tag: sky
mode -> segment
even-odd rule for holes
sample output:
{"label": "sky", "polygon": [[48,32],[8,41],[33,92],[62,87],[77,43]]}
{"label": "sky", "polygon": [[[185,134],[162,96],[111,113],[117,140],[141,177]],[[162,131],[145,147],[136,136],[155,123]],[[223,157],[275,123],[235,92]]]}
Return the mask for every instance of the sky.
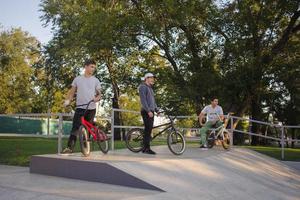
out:
{"label": "sky", "polygon": [[43,14],[38,10],[40,9],[39,5],[41,0],[0,0],[0,26],[2,30],[8,30],[12,28],[20,28],[24,31],[28,32],[33,36],[37,38],[38,40],[44,44],[51,40],[53,34],[51,32],[51,27],[46,27],[46,28],[42,26],[43,23],[39,17]]}

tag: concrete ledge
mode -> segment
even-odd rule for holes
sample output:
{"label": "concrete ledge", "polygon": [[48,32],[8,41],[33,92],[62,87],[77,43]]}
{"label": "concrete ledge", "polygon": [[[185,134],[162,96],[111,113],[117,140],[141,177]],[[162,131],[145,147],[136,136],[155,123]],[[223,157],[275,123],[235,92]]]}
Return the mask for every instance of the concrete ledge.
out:
{"label": "concrete ledge", "polygon": [[32,156],[30,164],[30,173],[33,173],[46,175],[62,177],[76,179],[87,181],[98,182],[129,187],[135,188],[152,190],[164,192],[163,190],[139,179],[125,172],[114,167],[107,163],[103,162],[95,162],[87,160],[75,160],[59,158],[54,158],[43,156]]}

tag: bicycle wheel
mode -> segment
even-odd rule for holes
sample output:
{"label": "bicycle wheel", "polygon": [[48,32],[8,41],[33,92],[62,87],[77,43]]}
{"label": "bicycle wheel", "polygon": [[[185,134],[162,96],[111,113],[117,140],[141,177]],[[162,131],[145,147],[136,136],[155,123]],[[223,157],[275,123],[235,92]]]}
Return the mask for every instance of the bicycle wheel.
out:
{"label": "bicycle wheel", "polygon": [[222,141],[222,145],[224,149],[229,149],[230,147],[230,136],[229,132],[225,131],[223,132],[224,136],[224,139]]}
{"label": "bicycle wheel", "polygon": [[207,137],[207,147],[209,148],[213,148],[213,147],[215,144],[215,138],[213,133],[209,133]]}
{"label": "bicycle wheel", "polygon": [[97,142],[98,145],[100,150],[105,154],[109,151],[109,140],[108,142],[109,138],[108,137],[102,130],[98,129]]}
{"label": "bicycle wheel", "polygon": [[186,146],[185,139],[181,133],[175,130],[172,130],[168,135],[167,142],[169,149],[173,154],[178,155],[182,155],[185,150]]}
{"label": "bicycle wheel", "polygon": [[134,128],[129,131],[126,136],[126,145],[129,150],[136,153],[141,151],[143,148],[143,130],[138,128]]}
{"label": "bicycle wheel", "polygon": [[90,154],[90,144],[89,135],[88,131],[85,126],[81,125],[79,129],[79,139],[81,151],[84,156],[89,156]]}

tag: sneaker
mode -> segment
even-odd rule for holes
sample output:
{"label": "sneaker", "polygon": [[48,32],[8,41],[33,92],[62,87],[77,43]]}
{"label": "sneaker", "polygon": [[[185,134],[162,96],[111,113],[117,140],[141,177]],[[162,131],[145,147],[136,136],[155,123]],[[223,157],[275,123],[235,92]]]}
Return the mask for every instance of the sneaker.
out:
{"label": "sneaker", "polygon": [[63,154],[72,154],[73,152],[73,150],[71,148],[67,147],[60,153]]}
{"label": "sneaker", "polygon": [[143,147],[142,151],[143,153],[147,150],[151,148],[149,147]]}
{"label": "sneaker", "polygon": [[202,150],[208,150],[207,144],[203,144],[205,145],[201,145],[200,148]]}
{"label": "sneaker", "polygon": [[144,148],[143,153],[148,154],[155,155],[156,153],[149,148],[150,149],[145,149]]}

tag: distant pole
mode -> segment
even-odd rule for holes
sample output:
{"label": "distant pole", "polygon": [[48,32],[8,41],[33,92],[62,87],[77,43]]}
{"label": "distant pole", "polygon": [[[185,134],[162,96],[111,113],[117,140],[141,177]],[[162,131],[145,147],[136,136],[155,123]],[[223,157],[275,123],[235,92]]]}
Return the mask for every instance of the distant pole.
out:
{"label": "distant pole", "polygon": [[233,124],[233,119],[230,115],[230,120],[231,124],[230,129],[231,127],[230,135],[231,133],[230,138],[230,146],[233,146],[233,129],[234,131]]}
{"label": "distant pole", "polygon": [[285,126],[281,125],[281,159],[284,160],[284,127]]}
{"label": "distant pole", "polygon": [[111,118],[111,150],[114,150],[114,110],[113,103],[112,103]]}
{"label": "distant pole", "polygon": [[50,131],[50,109],[48,109],[47,120],[47,137],[49,137]]}
{"label": "distant pole", "polygon": [[62,150],[62,140],[63,124],[63,118],[62,113],[59,113],[59,120],[58,135],[58,154],[60,154]]}

